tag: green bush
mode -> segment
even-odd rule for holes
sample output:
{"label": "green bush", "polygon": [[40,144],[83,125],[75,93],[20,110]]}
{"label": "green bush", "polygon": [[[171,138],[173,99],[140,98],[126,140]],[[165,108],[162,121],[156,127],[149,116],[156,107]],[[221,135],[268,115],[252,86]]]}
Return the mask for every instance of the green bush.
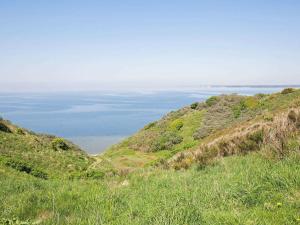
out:
{"label": "green bush", "polygon": [[192,109],[196,109],[199,103],[197,102],[193,103],[190,105],[191,110]]}
{"label": "green bush", "polygon": [[240,117],[242,112],[247,108],[247,106],[244,100],[241,101],[236,105],[233,107],[233,113],[235,118],[239,118]]}
{"label": "green bush", "polygon": [[155,126],[157,122],[152,122],[150,123],[143,128],[146,130],[147,130]]}
{"label": "green bush", "polygon": [[47,179],[48,177],[46,173],[44,173],[44,172],[32,167],[32,166],[20,161],[10,160],[9,160],[4,164],[7,166],[16,170],[20,172],[24,172],[33,176],[38,177],[36,178]]}
{"label": "green bush", "polygon": [[259,99],[261,99],[265,97],[266,96],[268,95],[261,93],[257,93],[259,94],[255,94],[254,96]]}
{"label": "green bush", "polygon": [[20,135],[24,135],[26,133],[22,130],[24,129],[18,128],[16,129],[16,133]]}
{"label": "green bush", "polygon": [[35,177],[43,179],[46,179],[44,180],[48,179],[48,175],[44,172],[37,169],[33,169],[31,173],[30,174]]}
{"label": "green bush", "polygon": [[183,139],[181,136],[174,132],[165,132],[165,133],[161,135],[158,139],[156,139],[152,145],[152,148],[154,151],[169,150],[175,145],[181,143]]}
{"label": "green bush", "polygon": [[5,163],[5,165],[14,169],[18,171],[28,173],[28,174],[31,173],[32,169],[30,166],[24,163],[19,161],[9,160]]}
{"label": "green bush", "polygon": [[213,96],[211,97],[206,100],[206,104],[209,106],[211,106],[217,103],[218,99],[216,96]]}
{"label": "green bush", "polygon": [[69,147],[66,143],[64,139],[60,138],[56,138],[52,140],[52,148],[55,150],[68,150],[69,148]]}
{"label": "green bush", "polygon": [[292,88],[285,88],[287,89],[283,89],[281,92],[281,94],[289,94],[294,92],[296,90]]}
{"label": "green bush", "polygon": [[184,124],[183,125],[183,120],[181,119],[177,119],[173,121],[170,125],[170,129],[174,131],[178,131],[182,128]]}
{"label": "green bush", "polygon": [[86,176],[87,178],[98,179],[103,179],[105,175],[105,173],[101,171],[98,171],[93,170],[86,172]]}

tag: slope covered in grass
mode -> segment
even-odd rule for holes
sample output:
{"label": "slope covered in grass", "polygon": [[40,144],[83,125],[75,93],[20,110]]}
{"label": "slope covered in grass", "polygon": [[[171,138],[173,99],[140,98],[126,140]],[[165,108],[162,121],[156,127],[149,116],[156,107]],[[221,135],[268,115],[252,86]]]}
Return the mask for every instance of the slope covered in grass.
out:
{"label": "slope covered in grass", "polygon": [[80,173],[81,171],[85,171],[94,160],[72,143],[57,137],[49,135],[36,134],[30,131],[23,129],[12,124],[8,121],[1,119],[0,124],[2,128],[0,132],[0,164],[4,165],[13,169],[46,179],[48,178],[61,177],[66,177]]}
{"label": "slope covered in grass", "polygon": [[299,212],[300,204],[300,173],[299,154],[295,152],[300,149],[295,149],[281,160],[268,158],[262,153],[253,153],[246,156],[234,156],[225,158],[204,169],[194,167],[188,170],[179,171],[155,169],[138,171],[126,177],[111,178],[102,181],[76,180],[71,181],[57,180],[41,180],[25,174],[20,175],[8,169],[0,168],[0,218],[16,218],[21,221],[38,222],[42,224],[113,224],[117,225],[138,224],[170,224],[174,225],[191,224],[299,224],[300,216]]}
{"label": "slope covered in grass", "polygon": [[163,117],[162,119],[149,124],[132,136],[109,149],[101,157],[108,160],[117,168],[127,168],[131,169],[149,166],[171,158],[179,152],[183,152],[189,150],[198,149],[203,143],[222,135],[234,128],[251,121],[253,122],[259,118],[268,121],[272,121],[272,118],[282,111],[292,108],[296,108],[300,106],[300,90],[294,89],[286,89],[281,92],[267,95],[263,94],[258,94],[254,96],[227,95],[215,96],[210,98],[204,102],[199,102],[170,113]]}

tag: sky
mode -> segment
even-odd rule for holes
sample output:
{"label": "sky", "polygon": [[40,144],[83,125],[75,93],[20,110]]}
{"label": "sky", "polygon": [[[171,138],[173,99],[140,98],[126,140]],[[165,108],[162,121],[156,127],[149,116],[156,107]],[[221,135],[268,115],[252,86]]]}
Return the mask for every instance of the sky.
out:
{"label": "sky", "polygon": [[21,0],[0,0],[0,91],[48,91],[162,89],[193,87],[205,85],[263,85],[300,84],[300,1],[296,0],[205,0],[153,0],[149,1],[131,0],[92,1],[88,0],[53,0],[49,1]]}

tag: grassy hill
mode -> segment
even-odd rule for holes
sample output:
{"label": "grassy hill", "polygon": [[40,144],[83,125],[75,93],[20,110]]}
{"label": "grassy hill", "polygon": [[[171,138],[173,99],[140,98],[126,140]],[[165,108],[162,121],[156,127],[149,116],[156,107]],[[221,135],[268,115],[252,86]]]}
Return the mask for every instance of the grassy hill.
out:
{"label": "grassy hill", "polygon": [[0,224],[152,224],[300,224],[300,90],[286,89],[280,93],[251,96],[228,95],[212,97],[203,103],[196,103],[167,115],[160,120],[149,124],[130,138],[114,146],[103,154],[96,157],[89,156],[72,143],[54,136],[36,134],[12,124],[5,120],[0,120],[0,212]]}
{"label": "grassy hill", "polygon": [[292,89],[284,89],[281,93],[277,93],[268,95],[260,94],[253,96],[227,95],[215,96],[210,98],[204,102],[197,102],[191,105],[170,113],[165,116],[160,120],[149,124],[132,136],[109,149],[100,157],[109,161],[115,168],[131,170],[137,168],[150,166],[168,160],[178,153],[190,150],[198,149],[202,144],[223,136],[223,134],[238,127],[242,124],[246,127],[258,120],[262,120],[268,122],[272,122],[273,118],[279,113],[283,111],[289,111],[290,108],[296,108],[300,106],[300,90]]}
{"label": "grassy hill", "polygon": [[95,173],[91,165],[97,161],[72,143],[66,140],[51,135],[37,134],[33,132],[17,126],[8,121],[1,119],[0,122],[0,167],[8,167],[17,171],[26,173],[30,175],[44,179],[63,178],[67,178],[82,177],[92,175]]}

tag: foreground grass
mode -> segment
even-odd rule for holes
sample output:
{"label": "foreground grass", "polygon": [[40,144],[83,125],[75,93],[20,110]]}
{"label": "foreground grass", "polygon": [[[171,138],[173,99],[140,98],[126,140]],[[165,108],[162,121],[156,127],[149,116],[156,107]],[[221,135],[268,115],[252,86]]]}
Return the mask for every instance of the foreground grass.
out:
{"label": "foreground grass", "polygon": [[300,224],[300,172],[299,155],[292,155],[282,160],[272,161],[265,158],[258,153],[253,153],[246,156],[236,156],[225,158],[214,165],[201,170],[194,168],[184,171],[161,170],[157,169],[136,172],[126,177],[100,181],[83,181],[41,180],[28,175],[19,173],[4,167],[0,169],[0,218],[17,218],[23,221],[27,220],[43,224],[153,224],[275,224]]}

